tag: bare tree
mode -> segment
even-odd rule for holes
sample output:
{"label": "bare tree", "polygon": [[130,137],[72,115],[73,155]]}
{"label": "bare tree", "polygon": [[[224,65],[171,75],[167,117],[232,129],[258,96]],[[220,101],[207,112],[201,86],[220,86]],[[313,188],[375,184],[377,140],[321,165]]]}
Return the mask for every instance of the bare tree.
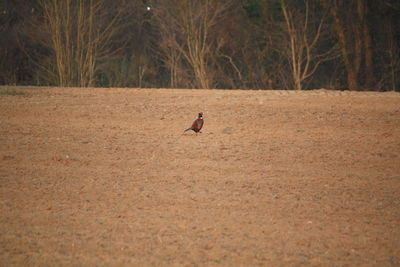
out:
{"label": "bare tree", "polygon": [[280,0],[282,10],[286,25],[285,29],[289,39],[287,48],[285,52],[289,63],[294,86],[296,90],[302,90],[304,81],[312,76],[316,71],[321,63],[331,60],[338,56],[336,52],[336,46],[329,48],[325,51],[319,53],[319,44],[324,37],[323,34],[325,23],[325,16],[317,17],[314,10],[310,9],[308,0],[304,0],[304,13],[293,5],[288,5],[285,0]]}
{"label": "bare tree", "polygon": [[103,0],[40,0],[39,2],[43,11],[44,25],[49,40],[43,39],[42,45],[48,48],[52,53],[52,64],[44,64],[37,62],[40,68],[47,69],[48,74],[54,72],[56,79],[55,83],[60,86],[72,86],[89,87],[95,85],[95,75],[97,68],[97,63],[99,59],[112,53],[113,48],[112,46],[113,38],[120,29],[117,24],[121,21],[121,12],[117,10],[112,19],[107,13],[109,12],[107,2]]}
{"label": "bare tree", "polygon": [[386,48],[386,52],[388,60],[386,68],[389,74],[389,80],[388,84],[390,85],[392,91],[396,91],[398,89],[400,70],[400,46],[398,41],[395,36],[395,30],[393,26],[396,23],[390,15],[385,18],[386,22],[385,32],[387,41]]}
{"label": "bare tree", "polygon": [[161,30],[162,45],[161,48],[166,55],[164,59],[171,74],[171,83],[175,85],[177,80],[177,74],[186,72],[183,70],[179,70],[180,66],[189,65],[194,77],[194,87],[199,88],[210,88],[214,87],[214,81],[213,72],[210,67],[217,56],[218,36],[211,34],[214,28],[218,27],[218,23],[224,15],[230,4],[230,1],[206,0],[202,1],[188,0],[170,0],[160,2],[156,14]]}
{"label": "bare tree", "polygon": [[364,89],[372,89],[374,80],[373,49],[371,31],[368,23],[369,17],[369,8],[367,0],[362,0],[343,2],[336,0],[331,1],[323,0],[321,1],[333,17],[336,32],[339,43],[343,61],[346,69],[348,88],[351,90],[360,90],[362,84],[361,75],[363,73],[365,78]]}
{"label": "bare tree", "polygon": [[[192,86],[191,75],[187,70],[192,68],[188,64],[184,59],[182,52],[179,48],[176,39],[176,35],[167,23],[159,23],[158,26],[160,30],[161,40],[157,43],[158,45],[155,49],[169,72],[169,86],[172,88],[187,88]],[[163,14],[163,20],[167,19],[167,14]]]}

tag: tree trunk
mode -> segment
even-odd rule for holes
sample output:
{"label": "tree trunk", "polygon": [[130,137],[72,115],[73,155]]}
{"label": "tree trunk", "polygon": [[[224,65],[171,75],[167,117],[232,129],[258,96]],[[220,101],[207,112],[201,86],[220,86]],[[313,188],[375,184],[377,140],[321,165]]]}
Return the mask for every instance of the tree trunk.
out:
{"label": "tree trunk", "polygon": [[362,1],[362,8],[360,8],[363,12],[362,16],[363,18],[362,22],[364,43],[364,48],[365,56],[364,61],[365,59],[365,89],[370,90],[373,88],[374,80],[374,75],[373,52],[373,47],[371,34],[370,29],[368,22],[368,15],[369,11],[367,2]]}
{"label": "tree trunk", "polygon": [[334,19],[335,28],[339,41],[341,51],[343,60],[347,73],[347,83],[349,90],[353,91],[357,91],[359,88],[358,81],[358,77],[357,66],[351,61],[349,50],[345,33],[344,25],[342,20],[338,14],[338,8],[336,0],[330,9],[332,15]]}

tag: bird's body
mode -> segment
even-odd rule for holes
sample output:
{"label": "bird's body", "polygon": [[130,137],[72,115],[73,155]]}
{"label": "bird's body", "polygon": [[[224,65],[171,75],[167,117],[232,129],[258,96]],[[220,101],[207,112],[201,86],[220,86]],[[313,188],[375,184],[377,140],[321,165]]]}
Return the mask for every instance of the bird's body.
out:
{"label": "bird's body", "polygon": [[200,131],[203,126],[204,122],[203,118],[203,114],[201,111],[198,115],[198,118],[193,122],[192,126],[185,130],[184,132],[191,130],[192,130],[197,133],[201,133]]}

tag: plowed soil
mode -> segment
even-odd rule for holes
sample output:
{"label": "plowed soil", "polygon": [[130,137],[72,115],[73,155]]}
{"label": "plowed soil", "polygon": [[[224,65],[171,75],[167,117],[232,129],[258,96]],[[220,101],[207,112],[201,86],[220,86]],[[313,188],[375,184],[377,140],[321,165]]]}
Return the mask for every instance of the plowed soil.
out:
{"label": "plowed soil", "polygon": [[[71,265],[76,266],[252,266],[256,265],[271,266],[400,266],[400,93],[346,92],[319,90],[301,92],[289,91],[260,91],[43,88],[17,88],[21,95],[0,95],[0,265],[39,266]],[[202,133],[184,132],[201,110],[205,120]]]}

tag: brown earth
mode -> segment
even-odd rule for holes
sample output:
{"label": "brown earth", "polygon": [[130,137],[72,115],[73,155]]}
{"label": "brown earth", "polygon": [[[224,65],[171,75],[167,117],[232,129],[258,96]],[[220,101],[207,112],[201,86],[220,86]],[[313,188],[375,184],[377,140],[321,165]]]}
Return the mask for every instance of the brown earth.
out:
{"label": "brown earth", "polygon": [[[0,265],[39,266],[71,265],[78,266],[149,266],[216,266],[292,265],[333,266],[400,266],[400,93],[344,92],[321,90],[302,92],[286,91],[163,90],[131,89],[18,88],[24,95],[0,95]],[[204,112],[205,123],[202,134],[181,131],[190,126],[199,111]]]}

